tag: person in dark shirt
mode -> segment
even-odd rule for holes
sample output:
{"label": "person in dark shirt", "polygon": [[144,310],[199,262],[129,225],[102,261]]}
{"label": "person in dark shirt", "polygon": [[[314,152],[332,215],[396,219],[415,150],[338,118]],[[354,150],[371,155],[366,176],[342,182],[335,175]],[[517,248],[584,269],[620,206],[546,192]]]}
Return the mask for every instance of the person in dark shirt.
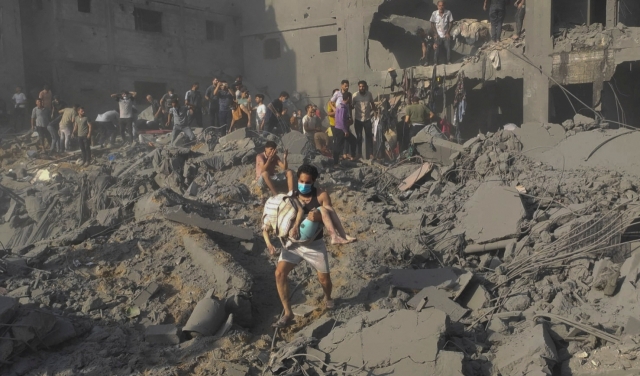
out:
{"label": "person in dark shirt", "polygon": [[191,90],[186,93],[185,98],[185,105],[193,108],[193,119],[196,123],[198,127],[202,128],[202,106],[203,100],[201,92],[199,90],[199,83],[195,82],[192,86]]}
{"label": "person in dark shirt", "polygon": [[432,58],[434,51],[433,47],[435,40],[432,33],[428,32],[421,28],[417,29],[417,34],[421,41],[422,47],[422,56],[419,61],[419,64],[427,66],[432,64]]}
{"label": "person in dark shirt", "polygon": [[205,94],[205,99],[209,105],[209,113],[211,121],[211,126],[215,127],[219,127],[219,105],[218,100],[213,93],[217,86],[219,81],[217,78],[213,78],[212,85],[207,88]]}
{"label": "person in dark shirt", "polygon": [[231,124],[232,120],[232,113],[231,106],[235,99],[235,95],[229,87],[226,81],[219,81],[213,93],[213,95],[217,98],[219,105],[219,126],[222,127],[218,132],[222,135],[226,134]]}
{"label": "person in dark shirt", "polygon": [[273,133],[282,133],[280,122],[280,117],[285,116],[287,111],[284,107],[284,102],[289,98],[289,94],[283,90],[278,98],[273,101],[267,106],[266,119],[265,123],[267,126],[267,131]]}
{"label": "person in dark shirt", "polygon": [[502,30],[502,26],[504,21],[506,9],[507,4],[509,0],[484,0],[484,10],[487,11],[487,6],[490,2],[489,11],[489,16],[491,24],[491,36],[493,42],[499,42],[501,38]]}

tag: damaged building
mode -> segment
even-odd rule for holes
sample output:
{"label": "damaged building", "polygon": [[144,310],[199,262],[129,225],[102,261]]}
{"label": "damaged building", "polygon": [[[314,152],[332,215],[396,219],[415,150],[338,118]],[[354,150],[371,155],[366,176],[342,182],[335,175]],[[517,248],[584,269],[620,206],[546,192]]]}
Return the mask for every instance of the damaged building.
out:
{"label": "damaged building", "polygon": [[[482,0],[448,0],[454,19],[453,64],[421,65],[418,28],[427,28],[436,0],[0,0],[0,95],[10,113],[0,112],[0,375],[290,376],[405,375],[480,376],[640,376],[640,133],[640,17],[640,0],[528,0],[522,38],[514,38],[515,7],[508,8],[502,40],[492,44]],[[225,134],[209,123],[196,124],[183,107],[172,112],[174,127],[143,128],[128,141],[116,122],[98,121],[97,114],[119,106],[108,96],[122,89],[137,90],[140,110],[148,93],[158,98],[172,87],[180,97],[197,80],[202,94],[214,76],[231,81],[240,74],[251,93],[274,99],[285,89],[292,97],[280,105],[303,110],[311,102],[322,110],[341,80],[368,81],[377,111],[372,117],[375,153],[371,158],[336,156],[314,142],[328,130],[317,121],[316,133],[275,116],[280,128],[266,133],[250,122]],[[68,103],[84,104],[93,126],[80,136],[85,119],[78,110],[78,134],[63,151],[43,136],[42,123],[11,129],[11,95],[16,84],[26,87],[29,114],[38,90],[46,83]],[[410,101],[416,96],[459,131],[449,135],[425,126],[407,139],[404,151],[399,136]],[[317,219],[317,208],[325,227],[300,245],[289,244],[309,225],[305,219],[296,231],[269,233],[271,222],[297,227],[292,218]],[[344,132],[353,132],[343,107]],[[332,143],[333,152],[343,153],[340,143]],[[249,104],[236,98],[237,109]]]}

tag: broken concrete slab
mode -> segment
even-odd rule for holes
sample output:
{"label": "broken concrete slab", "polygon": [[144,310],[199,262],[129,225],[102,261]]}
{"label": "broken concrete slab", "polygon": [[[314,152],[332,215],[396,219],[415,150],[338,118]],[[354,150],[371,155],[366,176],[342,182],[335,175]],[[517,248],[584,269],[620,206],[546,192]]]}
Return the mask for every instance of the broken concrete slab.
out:
{"label": "broken concrete slab", "polygon": [[312,146],[309,142],[308,138],[302,133],[297,131],[291,131],[282,136],[281,140],[284,149],[289,151],[289,154],[296,154],[305,155],[312,150]]}
{"label": "broken concrete slab", "polygon": [[335,319],[328,317],[323,317],[316,320],[306,327],[297,333],[296,332],[296,337],[311,337],[320,340],[330,333],[336,323]]}
{"label": "broken concrete slab", "polygon": [[218,218],[222,213],[217,209],[212,206],[188,199],[168,188],[161,188],[140,198],[135,204],[134,209],[134,213],[136,221],[141,221],[149,218],[155,215],[161,215],[163,209],[171,207],[181,207],[186,213],[194,213],[201,217],[210,218]]}
{"label": "broken concrete slab", "polygon": [[243,327],[249,327],[253,326],[253,321],[252,306],[251,301],[247,298],[237,295],[229,297],[225,300],[225,311],[234,315],[235,317],[235,322],[239,325]]}
{"label": "broken concrete slab", "polygon": [[463,146],[449,141],[434,137],[426,132],[421,132],[411,139],[414,144],[415,144],[417,152],[426,160],[447,166],[455,162],[450,157],[456,153],[464,153],[465,151]]}
{"label": "broken concrete slab", "polygon": [[185,248],[189,253],[195,264],[207,272],[215,290],[217,295],[223,297],[229,295],[245,293],[249,293],[253,284],[251,275],[226,252],[222,251],[213,241],[204,234],[191,234],[183,236],[183,241]]}
{"label": "broken concrete slab", "polygon": [[17,201],[13,199],[11,199],[9,208],[5,214],[4,216],[4,220],[5,222],[9,222],[15,212],[17,205]]}
{"label": "broken concrete slab", "polygon": [[532,123],[531,122],[522,124],[522,126],[512,131],[518,138],[522,144],[525,153],[537,153],[546,148],[552,148],[561,142],[565,137],[566,132],[563,126],[556,124],[548,124]]}
{"label": "broken concrete slab", "polygon": [[305,353],[307,354],[306,361],[313,367],[322,371],[326,370],[324,364],[326,364],[328,360],[328,354],[313,347],[307,346]]}
{"label": "broken concrete slab", "polygon": [[151,282],[141,291],[137,295],[133,300],[134,305],[140,308],[144,308],[147,306],[148,302],[159,289],[161,287],[155,282]]}
{"label": "broken concrete slab", "polygon": [[28,313],[15,322],[13,324],[11,331],[15,339],[22,342],[28,343],[33,340],[43,338],[54,328],[57,320],[53,314],[47,312],[34,310]]}
{"label": "broken concrete slab", "polygon": [[463,306],[476,311],[483,308],[488,306],[491,298],[489,293],[483,285],[476,283],[474,283],[465,290],[457,301]]}
{"label": "broken concrete slab", "polygon": [[220,145],[224,145],[232,141],[237,141],[242,140],[247,138],[247,128],[240,128],[230,133],[225,136],[224,136],[219,139],[219,143]]}
{"label": "broken concrete slab", "polygon": [[180,344],[180,329],[176,325],[172,324],[168,324],[164,325],[152,325],[147,327],[145,333],[145,341],[149,343],[165,345],[175,345]]}
{"label": "broken concrete slab", "polygon": [[230,363],[226,362],[224,366],[225,369],[224,374],[226,376],[245,376],[249,375],[249,368],[240,364]]}
{"label": "broken concrete slab", "polygon": [[412,363],[421,362],[420,366],[424,369],[425,365],[436,361],[439,349],[444,343],[444,335],[447,329],[448,319],[444,312],[432,308],[428,308],[418,312],[411,310],[401,310],[393,312],[386,310],[372,311],[358,315],[334,330],[326,337],[319,342],[318,349],[329,354],[331,363],[346,363],[346,371],[352,371],[366,364],[369,368],[376,368],[395,365],[405,359],[409,359]]}
{"label": "broken concrete slab", "polygon": [[402,288],[419,290],[431,286],[438,286],[442,284],[453,285],[457,283],[458,277],[456,273],[450,268],[439,268],[435,269],[393,269],[389,271],[391,278],[391,285]]}
{"label": "broken concrete slab", "polygon": [[410,300],[407,303],[408,306],[415,308],[419,306],[423,300],[427,303],[422,307],[433,307],[446,313],[452,321],[458,321],[464,317],[469,311],[450,299],[450,294],[435,287],[431,286],[423,289]]}
{"label": "broken concrete slab", "polygon": [[116,225],[120,221],[121,215],[121,211],[120,207],[115,207],[117,208],[106,209],[98,211],[96,218],[99,224],[106,227],[110,227]]}
{"label": "broken concrete slab", "polygon": [[400,191],[405,191],[409,189],[415,185],[419,181],[429,173],[433,168],[433,164],[429,162],[425,162],[424,164],[417,169],[402,182],[399,186]]}
{"label": "broken concrete slab", "polygon": [[51,331],[42,339],[44,346],[54,346],[60,344],[76,337],[78,334],[75,328],[71,322],[67,320],[60,317],[57,317],[56,323]]}
{"label": "broken concrete slab", "polygon": [[406,214],[401,214],[393,213],[388,215],[386,219],[394,228],[404,230],[415,229],[419,228],[422,224],[423,217],[423,213],[419,212],[418,213]]}
{"label": "broken concrete slab", "polygon": [[526,329],[522,332],[509,337],[508,341],[499,347],[495,355],[494,365],[499,372],[505,375],[528,374],[535,374],[533,373],[528,373],[548,366],[550,370],[558,360],[558,354],[554,343],[544,324],[537,324]]}
{"label": "broken concrete slab", "polygon": [[300,304],[292,306],[292,310],[295,316],[306,317],[308,316],[316,310],[316,307],[311,306],[303,304]]}
{"label": "broken concrete slab", "polygon": [[[473,195],[464,205],[464,212],[459,219],[461,227],[465,229],[465,236],[476,244],[492,242],[516,237],[519,232],[519,223],[525,214],[525,211],[518,193],[515,189],[503,186],[498,181],[489,181],[481,184]],[[492,221],[486,220],[490,214]]]}
{"label": "broken concrete slab", "polygon": [[235,226],[226,225],[218,221],[213,221],[207,218],[205,218],[196,213],[187,213],[182,206],[176,206],[165,209],[164,217],[169,220],[181,223],[186,225],[198,227],[202,229],[220,233],[240,239],[245,240],[254,240],[253,230]]}

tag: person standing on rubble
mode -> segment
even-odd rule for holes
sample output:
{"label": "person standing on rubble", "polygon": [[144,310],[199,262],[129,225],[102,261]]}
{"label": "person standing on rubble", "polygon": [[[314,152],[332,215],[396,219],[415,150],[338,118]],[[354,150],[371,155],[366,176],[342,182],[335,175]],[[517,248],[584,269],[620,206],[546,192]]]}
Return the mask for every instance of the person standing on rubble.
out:
{"label": "person standing on rubble", "polygon": [[[356,149],[357,158],[362,158],[363,156],[369,159],[373,159],[373,131],[371,118],[376,109],[372,93],[368,89],[368,85],[366,81],[358,81],[358,88],[359,90],[353,98],[353,104],[355,111],[354,127],[357,140]],[[365,154],[362,153],[363,145],[363,130],[364,132]]]}
{"label": "person standing on rubble", "polygon": [[284,132],[284,129],[282,129],[283,123],[288,123],[283,118],[287,113],[287,108],[285,108],[284,103],[289,97],[289,94],[285,91],[280,93],[279,97],[274,100],[267,106],[267,110],[265,122],[266,122],[268,128],[267,131],[271,133],[275,133],[280,134]]}
{"label": "person standing on rubble", "polygon": [[39,98],[43,100],[43,105],[51,114],[52,106],[52,102],[53,96],[51,90],[50,90],[48,85],[44,85],[43,89],[39,94]]}
{"label": "person standing on rubble", "polygon": [[193,107],[181,106],[178,99],[174,99],[172,102],[172,107],[169,113],[167,126],[173,121],[173,127],[171,139],[171,145],[173,146],[178,135],[182,132],[192,141],[196,138],[190,127],[191,117],[193,113]]}
{"label": "person standing on rubble", "polygon": [[414,137],[428,125],[434,117],[434,113],[424,104],[420,102],[419,97],[415,96],[412,99],[412,104],[408,105],[405,109],[405,116],[404,121],[411,125],[410,132],[411,136],[409,139]]}
{"label": "person standing on rubble", "polygon": [[[328,252],[323,239],[323,234],[321,230],[314,240],[308,244],[304,243],[294,243],[283,250],[279,257],[275,273],[276,284],[279,296],[284,309],[284,314],[272,326],[278,328],[286,327],[292,323],[294,316],[289,298],[288,274],[303,260],[307,261],[317,272],[318,278],[323,290],[326,309],[334,309],[334,302],[332,298],[332,284],[329,265]],[[297,190],[293,193],[300,201],[303,206],[304,213],[309,221],[322,223],[322,214],[319,208],[333,210],[331,199],[327,191],[313,187],[319,175],[317,168],[310,165],[302,165],[297,172]],[[276,248],[271,244],[267,244],[271,255],[276,255]]]}
{"label": "person standing on rubble", "polygon": [[314,144],[317,151],[323,154],[331,154],[327,147],[328,145],[328,137],[324,129],[321,124],[320,118],[316,116],[315,106],[309,103],[306,107],[306,114],[302,120],[302,125],[303,131],[310,143]]}
{"label": "person standing on rubble", "polygon": [[119,115],[118,111],[111,110],[97,116],[95,120],[95,124],[100,133],[98,141],[104,149],[107,144],[107,140],[111,145],[115,143],[116,134],[119,124]]}
{"label": "person standing on rubble", "polygon": [[50,135],[52,140],[51,145],[50,152],[55,153],[61,153],[61,146],[60,141],[59,130],[60,122],[62,118],[62,115],[58,115],[56,118],[49,122],[47,126],[47,130]]}
{"label": "person standing on rubble", "polygon": [[434,54],[434,63],[436,66],[439,62],[439,57],[443,48],[446,49],[446,63],[451,64],[451,40],[452,40],[450,32],[453,25],[453,19],[451,11],[445,9],[445,1],[438,1],[437,6],[438,9],[432,13],[430,20],[431,23],[432,33],[437,37],[433,46],[435,51]]}
{"label": "person standing on rubble", "polygon": [[502,32],[502,28],[505,16],[507,4],[509,0],[485,0],[483,8],[486,12],[488,4],[490,4],[489,9],[489,16],[491,24],[491,33],[492,41],[496,43],[500,41]]}
{"label": "person standing on rubble", "polygon": [[131,142],[135,141],[134,140],[133,129],[133,109],[134,99],[137,93],[135,92],[128,92],[127,90],[123,90],[121,94],[112,94],[111,97],[115,99],[119,103],[120,117],[120,132],[123,144],[126,142],[125,129],[131,136]]}
{"label": "person standing on rubble", "polygon": [[185,95],[185,105],[193,109],[193,119],[196,123],[197,127],[202,128],[202,95],[199,89],[199,83],[195,82],[192,86],[191,90],[187,91]]}
{"label": "person standing on rubble", "polygon": [[167,93],[165,93],[162,97],[160,101],[160,105],[162,109],[163,115],[163,122],[161,123],[166,123],[168,115],[172,107],[172,102],[174,99],[178,99],[178,96],[173,88],[170,88]]}
{"label": "person standing on rubble", "polygon": [[214,95],[214,91],[217,86],[219,81],[218,78],[213,78],[212,85],[207,88],[205,92],[205,99],[208,103],[209,109],[209,114],[211,122],[211,127],[218,127],[219,123],[218,119],[219,107],[218,99]]}
{"label": "person standing on rubble", "polygon": [[59,112],[62,116],[59,126],[60,142],[60,146],[61,152],[69,151],[72,132],[75,122],[75,118],[77,115],[77,110],[80,106],[76,104],[71,108],[65,108],[60,110]]}
{"label": "person standing on rubble", "polygon": [[338,165],[340,158],[340,154],[346,150],[350,150],[350,156],[347,152],[343,154],[343,159],[348,160],[355,160],[356,156],[356,139],[352,133],[351,135],[350,127],[353,123],[351,115],[351,105],[352,95],[348,91],[342,94],[342,99],[336,111],[335,122],[335,126],[333,130],[334,138],[334,142],[333,155],[334,165]]}
{"label": "person standing on rubble", "polygon": [[232,115],[231,106],[235,99],[235,94],[229,87],[226,81],[222,80],[224,81],[219,81],[213,93],[214,97],[217,98],[219,106],[218,115],[219,113],[219,127],[222,127],[219,131],[220,135],[226,135],[232,120]]}
{"label": "person standing on rubble", "polygon": [[75,118],[75,123],[73,133],[77,133],[79,143],[83,159],[83,163],[79,166],[86,166],[90,165],[91,161],[91,139],[92,125],[85,113],[84,109],[80,106],[77,111],[78,114]]}
{"label": "person standing on rubble", "polygon": [[31,116],[31,128],[32,132],[37,130],[38,136],[38,142],[41,143],[43,151],[45,150],[45,140],[47,140],[50,146],[52,144],[52,140],[50,135],[46,128],[50,121],[50,110],[44,107],[44,103],[43,99],[36,99],[36,107],[33,108]]}
{"label": "person standing on rubble", "polygon": [[512,35],[512,39],[516,40],[521,38],[524,19],[526,14],[526,0],[516,0],[513,5],[517,8],[516,15],[516,34]]}
{"label": "person standing on rubble", "polygon": [[256,131],[263,131],[265,122],[266,112],[266,107],[264,103],[264,94],[257,94],[255,98],[256,106],[255,111],[256,109]]}
{"label": "person standing on rubble", "polygon": [[[288,191],[292,191],[294,188],[294,179],[293,172],[288,169],[288,150],[284,151],[283,159],[281,160],[277,153],[277,146],[275,142],[271,141],[267,141],[264,152],[257,155],[256,158],[256,180],[258,187],[264,189],[266,186],[274,196],[278,193],[273,182],[285,180],[287,181]],[[280,168],[282,172],[278,174],[276,172],[276,167]]]}
{"label": "person standing on rubble", "polygon": [[434,49],[435,39],[433,35],[432,30],[427,31],[422,28],[418,28],[417,32],[417,36],[421,39],[422,55],[419,61],[420,65],[428,66],[432,64],[432,57],[434,53]]}
{"label": "person standing on rubble", "polygon": [[26,95],[22,91],[22,87],[18,86],[15,91],[14,95],[12,96],[12,100],[14,104],[13,118],[14,122],[14,130],[20,131],[24,125],[25,119],[27,115],[26,111],[27,99]]}

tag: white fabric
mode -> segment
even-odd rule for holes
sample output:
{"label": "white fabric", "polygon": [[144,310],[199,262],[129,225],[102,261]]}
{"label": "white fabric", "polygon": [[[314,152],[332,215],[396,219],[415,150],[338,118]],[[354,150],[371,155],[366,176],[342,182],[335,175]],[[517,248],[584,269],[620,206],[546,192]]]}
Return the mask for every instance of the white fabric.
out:
{"label": "white fabric", "polygon": [[26,95],[23,93],[15,93],[12,97],[16,104],[15,103],[15,107],[19,107],[24,108],[27,100]]}
{"label": "white fabric", "polygon": [[438,10],[433,12],[431,17],[430,22],[435,23],[437,32],[440,37],[444,38],[449,28],[450,23],[454,21],[453,20],[452,14],[449,10],[445,10],[441,16]]}
{"label": "white fabric", "polygon": [[334,93],[331,99],[331,102],[335,103],[336,107],[336,109],[340,107],[342,104],[343,98],[342,100],[343,93],[339,90]]}
{"label": "white fabric", "polygon": [[266,114],[266,107],[264,104],[260,104],[260,105],[256,107],[256,114],[258,123],[260,123],[264,118]]}
{"label": "white fabric", "polygon": [[96,118],[96,122],[110,122],[114,124],[114,125],[118,125],[119,123],[119,114],[117,111],[113,110],[112,111],[108,111],[104,113],[97,116]]}
{"label": "white fabric", "polygon": [[302,120],[303,135],[308,133],[305,126],[309,126],[313,129],[316,129],[319,122],[319,118],[315,117],[316,116],[311,117],[307,115],[305,115]]}

